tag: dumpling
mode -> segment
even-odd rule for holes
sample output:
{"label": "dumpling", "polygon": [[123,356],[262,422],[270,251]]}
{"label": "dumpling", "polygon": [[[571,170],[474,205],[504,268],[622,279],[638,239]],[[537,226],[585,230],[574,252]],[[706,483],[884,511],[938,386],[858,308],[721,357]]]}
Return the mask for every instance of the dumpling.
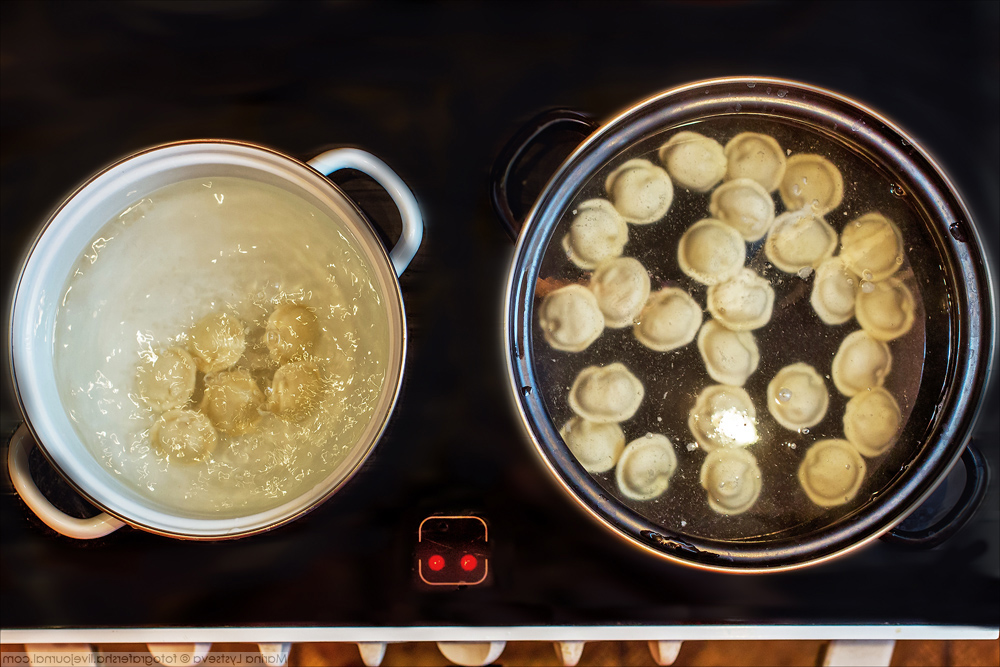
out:
{"label": "dumpling", "polygon": [[829,403],[829,393],[823,379],[813,367],[804,363],[795,363],[781,369],[770,382],[767,389],[768,410],[778,423],[787,429],[799,431],[817,424],[825,417]]}
{"label": "dumpling", "polygon": [[272,358],[280,364],[299,359],[311,351],[319,333],[319,325],[316,315],[308,308],[300,304],[286,303],[280,305],[271,313],[266,324],[265,341]]}
{"label": "dumpling", "polygon": [[757,431],[756,411],[748,393],[740,387],[724,385],[712,385],[702,390],[689,414],[689,428],[697,443],[704,449],[710,452],[720,448],[745,447],[756,443],[759,438]]}
{"label": "dumpling", "polygon": [[156,411],[161,411],[182,406],[189,401],[195,390],[197,369],[194,361],[189,353],[182,348],[172,347],[158,354],[151,364],[140,366],[138,370],[138,384],[140,397]]}
{"label": "dumpling", "polygon": [[898,404],[891,394],[883,388],[875,388],[858,394],[848,401],[843,419],[845,438],[865,457],[876,457],[888,450],[898,439],[902,425],[902,415]]}
{"label": "dumpling", "polygon": [[864,284],[857,295],[855,312],[858,322],[869,335],[877,340],[888,341],[898,338],[910,331],[915,321],[915,304],[913,295],[907,286],[897,278],[893,277],[884,281]]}
{"label": "dumpling", "polygon": [[576,414],[589,421],[598,423],[621,422],[628,420],[636,413],[644,396],[644,386],[623,364],[615,362],[604,367],[591,366],[581,370],[570,389],[569,405]]}
{"label": "dumpling", "polygon": [[586,287],[574,284],[556,290],[547,294],[539,307],[539,323],[545,339],[554,349],[570,352],[578,352],[584,350],[599,337],[605,326],[604,316],[598,304],[597,297]]}
{"label": "dumpling", "polygon": [[647,160],[634,159],[628,161],[613,171],[607,178],[605,183],[606,189],[617,210],[625,221],[636,224],[649,224],[662,219],[667,212],[673,200],[673,185],[667,172]]}
{"label": "dumpling", "polygon": [[576,415],[567,422],[559,432],[564,442],[587,472],[594,473],[604,473],[614,468],[625,446],[625,436],[617,423],[593,423]]}
{"label": "dumpling", "polygon": [[698,335],[698,348],[705,363],[708,374],[714,380],[722,384],[740,387],[744,385],[751,374],[756,371],[760,358],[759,350],[753,335],[748,332],[735,332],[713,320],[707,320]]}
{"label": "dumpling", "polygon": [[603,199],[592,199],[583,202],[577,206],[577,212],[571,224],[569,233],[563,237],[562,244],[570,260],[581,269],[588,270],[596,268],[602,261],[620,256],[628,240],[628,226],[611,203]]}
{"label": "dumpling", "polygon": [[279,368],[274,374],[267,409],[287,420],[298,421],[308,415],[317,403],[323,391],[323,384],[318,368],[312,362],[300,361],[287,364]]}
{"label": "dumpling", "polygon": [[841,234],[841,250],[840,255],[849,269],[866,281],[882,281],[896,272],[903,262],[903,253],[902,236],[899,229],[891,220],[876,212],[871,212],[846,225]]}
{"label": "dumpling", "polygon": [[604,325],[613,328],[621,328],[632,325],[638,317],[648,299],[650,291],[650,281],[648,273],[639,261],[630,257],[619,257],[602,263],[592,275],[589,287],[596,297],[600,309],[604,316]]}
{"label": "dumpling", "polygon": [[153,446],[170,459],[185,462],[197,461],[211,456],[217,445],[218,436],[209,418],[203,414],[189,409],[175,408],[165,412],[155,421],[150,430],[150,440]]}
{"label": "dumpling", "polygon": [[892,367],[892,356],[887,344],[872,337],[862,329],[848,335],[840,345],[832,363],[832,380],[839,391],[846,396],[853,396],[861,392],[882,386]]}
{"label": "dumpling", "polygon": [[858,282],[853,273],[848,270],[841,257],[837,256],[826,260],[817,268],[810,299],[813,308],[822,321],[829,325],[838,325],[846,322],[854,316],[856,295],[858,291]]}
{"label": "dumpling", "polygon": [[707,291],[707,308],[714,318],[731,330],[738,331],[747,331],[757,329],[767,324],[771,318],[774,300],[774,291],[769,282],[761,277],[750,268],[743,268],[733,277],[723,282],[709,287]]}
{"label": "dumpling", "polygon": [[222,312],[209,315],[200,320],[190,331],[188,346],[198,370],[207,373],[217,372],[231,367],[241,358],[246,346],[244,326],[239,318],[228,312]]}
{"label": "dumpling", "polygon": [[720,221],[709,218],[698,221],[687,230],[680,239],[678,247],[678,262],[683,272],[694,280],[706,285],[713,285],[727,280],[735,275],[743,268],[746,257],[746,248],[743,238],[734,228]]}
{"label": "dumpling", "polygon": [[823,156],[810,154],[797,154],[788,158],[785,173],[780,186],[780,194],[787,210],[799,210],[807,207],[817,214],[824,214],[838,207],[842,201],[844,188],[842,176],[836,166]]}
{"label": "dumpling", "polygon": [[860,488],[866,473],[866,465],[860,454],[846,439],[826,439],[817,442],[809,448],[798,470],[798,479],[804,491],[812,502],[822,507],[831,507],[843,504],[854,498]]}
{"label": "dumpling", "polygon": [[746,132],[737,135],[726,144],[724,151],[728,161],[726,177],[726,181],[744,178],[748,178],[758,182],[768,193],[777,189],[784,175],[786,167],[786,155],[774,138],[758,133]]}
{"label": "dumpling", "polygon": [[764,248],[766,257],[775,266],[781,270],[790,273],[797,273],[806,268],[814,268],[833,255],[837,244],[837,234],[823,218],[806,211],[794,211],[778,216],[768,234]]}
{"label": "dumpling", "polygon": [[762,484],[761,473],[755,457],[744,449],[736,449],[722,448],[708,453],[700,471],[700,484],[707,491],[709,507],[716,512],[725,515],[735,515],[745,512],[753,506],[759,497]]}
{"label": "dumpling", "polygon": [[616,471],[616,479],[620,492],[628,498],[640,501],[649,500],[661,495],[668,489],[670,479],[677,466],[677,458],[671,441],[665,435],[649,433],[633,441],[626,446],[619,459]]}
{"label": "dumpling", "polygon": [[238,369],[231,371],[224,371],[206,378],[206,386],[200,406],[200,410],[211,419],[212,423],[218,430],[231,435],[240,435],[253,429],[261,417],[259,410],[264,404],[264,396],[252,375],[244,369]]}
{"label": "dumpling", "polygon": [[659,158],[670,176],[679,186],[698,192],[706,192],[723,178],[727,169],[727,161],[723,147],[715,140],[694,132],[681,131],[669,139],[658,151]]}
{"label": "dumpling", "polygon": [[675,287],[668,287],[650,295],[634,327],[634,335],[642,344],[651,349],[662,352],[673,350],[689,344],[696,336],[702,321],[702,309],[697,303],[685,290]]}
{"label": "dumpling", "polygon": [[775,210],[773,198],[758,182],[748,178],[742,178],[724,182],[711,195],[709,209],[712,217],[722,221],[736,229],[746,241],[755,242],[765,235],[775,220]]}

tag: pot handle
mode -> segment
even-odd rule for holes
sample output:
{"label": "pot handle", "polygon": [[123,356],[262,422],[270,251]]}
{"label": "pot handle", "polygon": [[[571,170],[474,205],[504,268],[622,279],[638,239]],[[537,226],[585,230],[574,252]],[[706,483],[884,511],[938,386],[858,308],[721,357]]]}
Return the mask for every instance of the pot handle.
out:
{"label": "pot handle", "polygon": [[911,531],[896,527],[881,537],[884,542],[926,549],[938,546],[958,532],[972,517],[984,499],[989,485],[990,471],[987,461],[977,447],[970,441],[963,452],[961,459],[966,468],[966,480],[960,498],[944,517],[931,526],[923,529]]}
{"label": "pot handle", "polygon": [[501,151],[494,164],[491,175],[491,201],[495,213],[512,239],[516,239],[523,224],[523,220],[518,220],[511,209],[508,189],[508,185],[512,170],[519,159],[538,142],[541,136],[557,127],[577,132],[584,138],[593,133],[600,125],[590,116],[574,110],[557,108],[545,111],[528,121],[507,143]]}
{"label": "pot handle", "polygon": [[124,526],[123,522],[106,513],[102,513],[87,519],[80,519],[67,515],[49,502],[41,492],[30,475],[28,453],[36,444],[26,425],[23,422],[15,432],[9,444],[8,465],[12,482],[19,495],[31,511],[44,523],[55,531],[67,537],[78,539],[92,539],[102,537]]}
{"label": "pot handle", "polygon": [[398,176],[383,162],[371,154],[356,148],[338,148],[324,152],[308,161],[309,165],[324,175],[328,175],[336,171],[347,168],[358,170],[372,178],[387,191],[399,210],[402,222],[402,234],[390,253],[390,257],[397,276],[403,273],[416,253],[421,243],[423,232],[423,221],[418,205],[412,193]]}

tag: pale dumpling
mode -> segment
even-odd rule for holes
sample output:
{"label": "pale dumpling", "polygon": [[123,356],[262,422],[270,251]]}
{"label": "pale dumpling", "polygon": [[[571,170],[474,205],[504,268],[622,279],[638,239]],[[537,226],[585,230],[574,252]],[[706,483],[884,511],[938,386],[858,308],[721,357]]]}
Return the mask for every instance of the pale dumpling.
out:
{"label": "pale dumpling", "polygon": [[563,238],[562,244],[570,260],[581,269],[592,270],[605,260],[620,256],[628,240],[628,225],[611,203],[604,199],[590,199],[579,204],[569,232]]}
{"label": "pale dumpling", "polygon": [[260,409],[264,403],[264,396],[252,375],[243,368],[230,371],[224,371],[206,378],[206,386],[199,409],[211,420],[216,429],[230,435],[240,435],[252,430],[261,419]]}
{"label": "pale dumpling", "polygon": [[758,499],[762,486],[761,471],[754,456],[745,449],[722,448],[709,452],[705,459],[700,472],[700,484],[707,492],[709,506],[716,512],[725,515],[734,515],[742,513],[750,509]]}
{"label": "pale dumpling", "polygon": [[667,489],[671,478],[677,466],[677,460],[673,445],[667,437],[661,434],[648,433],[644,436],[630,442],[623,451],[617,465],[616,479],[620,492],[627,498],[640,501],[653,499],[663,494]]}
{"label": "pale dumpling", "polygon": [[907,286],[897,278],[893,277],[884,281],[862,285],[862,289],[857,294],[855,312],[858,322],[869,335],[878,340],[889,341],[900,337],[910,331],[915,321],[915,304],[913,295]]}
{"label": "pale dumpling", "polygon": [[748,178],[758,182],[768,193],[777,189],[784,175],[786,167],[786,155],[774,138],[764,134],[745,132],[735,136],[726,145],[724,151],[727,158],[727,167],[726,180]]}
{"label": "pale dumpling", "polygon": [[855,395],[847,404],[843,420],[845,438],[865,457],[876,457],[888,450],[898,439],[902,423],[902,415],[898,404],[891,394],[883,388],[875,388]]}
{"label": "pale dumpling", "polygon": [[639,261],[630,257],[620,257],[603,262],[594,272],[588,285],[596,297],[598,305],[604,316],[604,325],[613,328],[621,328],[633,325],[645,305],[650,293],[650,281],[648,273]]}
{"label": "pale dumpling", "polygon": [[611,173],[607,178],[605,184],[607,192],[615,207],[625,221],[635,224],[649,224],[662,219],[666,214],[673,200],[673,185],[667,172],[647,160],[634,159],[626,162]]}
{"label": "pale dumpling", "polygon": [[190,354],[182,348],[173,347],[159,353],[152,362],[138,367],[138,384],[140,397],[155,410],[160,411],[183,406],[189,401],[194,392],[196,384],[197,368]]}
{"label": "pale dumpling", "polygon": [[853,396],[861,392],[882,386],[892,367],[892,356],[887,344],[872,337],[862,329],[848,335],[840,345],[832,363],[832,380],[839,391],[846,396]]}
{"label": "pale dumpling", "polygon": [[738,331],[747,331],[757,329],[767,324],[771,319],[775,295],[770,283],[750,268],[743,268],[733,277],[725,281],[709,287],[707,291],[707,308],[714,318],[731,330]]}
{"label": "pale dumpling", "polygon": [[842,201],[844,188],[842,176],[836,166],[823,156],[811,154],[797,154],[788,158],[785,173],[780,186],[780,194],[787,210],[796,210],[807,208],[818,214],[824,214],[837,208]]}
{"label": "pale dumpling", "polygon": [[591,366],[580,371],[570,390],[568,402],[572,410],[578,415],[589,421],[598,423],[621,422],[628,420],[636,413],[644,396],[644,388],[640,380],[622,364],[616,362],[603,367]]}
{"label": "pale dumpling", "polygon": [[224,312],[209,315],[200,320],[190,331],[188,346],[197,368],[204,373],[212,373],[227,369],[234,365],[242,356],[246,346],[244,325],[241,320],[232,313]]}
{"label": "pale dumpling", "polygon": [[741,178],[725,182],[713,191],[710,200],[709,209],[713,218],[720,220],[736,229],[746,241],[754,242],[764,237],[774,221],[775,217],[774,201],[769,193],[757,181],[747,178]]}
{"label": "pale dumpling", "polygon": [[697,345],[706,366],[706,370],[712,379],[722,384],[741,387],[756,370],[760,360],[759,350],[754,336],[749,332],[737,332],[729,329],[714,320],[707,320],[698,335]]}
{"label": "pale dumpling", "polygon": [[708,452],[721,448],[744,447],[757,443],[758,439],[756,411],[748,393],[740,387],[725,385],[712,385],[702,390],[689,414],[689,428],[697,443]]}
{"label": "pale dumpling", "polygon": [[668,287],[650,295],[634,327],[634,335],[645,346],[656,351],[663,352],[683,347],[693,341],[701,325],[702,319],[702,309],[692,297],[685,290],[675,287]]}
{"label": "pale dumpling", "polygon": [[203,414],[190,409],[176,408],[165,412],[155,421],[150,430],[150,440],[153,446],[169,459],[182,462],[200,461],[212,455],[217,446],[218,436],[209,418]]}
{"label": "pale dumpling", "polygon": [[830,325],[844,324],[854,316],[856,298],[858,291],[858,281],[852,272],[848,270],[841,257],[837,256],[825,261],[817,268],[810,299],[813,309],[824,323]]}
{"label": "pale dumpling", "polygon": [[658,151],[659,158],[670,176],[681,187],[698,192],[707,192],[726,175],[727,162],[723,146],[715,140],[697,133],[688,131],[681,131],[670,138]]}
{"label": "pale dumpling", "polygon": [[309,414],[317,403],[323,391],[323,385],[319,370],[314,363],[307,361],[299,361],[284,365],[275,372],[268,401],[268,409],[288,421],[299,421]]}
{"label": "pale dumpling", "polygon": [[837,244],[837,234],[829,224],[821,217],[808,211],[792,211],[778,217],[768,233],[764,248],[765,254],[769,261],[780,270],[790,273],[798,273],[804,269],[814,269],[834,254]]}
{"label": "pale dumpling", "polygon": [[894,222],[876,212],[871,212],[846,225],[841,234],[841,250],[840,255],[849,269],[866,281],[882,281],[896,272],[903,262],[902,234]]}
{"label": "pale dumpling", "polygon": [[714,285],[729,279],[735,275],[743,268],[746,258],[746,245],[740,233],[732,227],[718,220],[709,218],[698,221],[683,234],[678,245],[678,260],[681,270],[691,278],[705,285]]}
{"label": "pale dumpling", "polygon": [[822,507],[831,507],[843,504],[854,498],[861,486],[866,472],[866,465],[860,454],[846,439],[826,439],[817,442],[809,448],[798,470],[798,479],[804,491],[812,502]]}
{"label": "pale dumpling", "polygon": [[604,473],[614,468],[625,446],[625,435],[617,423],[594,423],[576,415],[567,422],[559,432],[564,442],[587,472],[594,473]]}
{"label": "pale dumpling", "polygon": [[604,316],[593,292],[581,285],[574,284],[550,292],[543,300],[539,308],[539,323],[545,339],[554,349],[570,352],[578,352],[584,350],[599,337],[605,326]]}
{"label": "pale dumpling", "polygon": [[319,333],[319,324],[316,315],[307,307],[300,304],[286,303],[280,305],[271,313],[266,324],[265,341],[272,358],[280,364],[299,359],[311,351]]}
{"label": "pale dumpling", "polygon": [[822,377],[812,366],[804,363],[795,363],[781,369],[768,385],[767,392],[768,410],[780,425],[788,429],[797,431],[817,425],[825,417],[829,403],[829,393]]}

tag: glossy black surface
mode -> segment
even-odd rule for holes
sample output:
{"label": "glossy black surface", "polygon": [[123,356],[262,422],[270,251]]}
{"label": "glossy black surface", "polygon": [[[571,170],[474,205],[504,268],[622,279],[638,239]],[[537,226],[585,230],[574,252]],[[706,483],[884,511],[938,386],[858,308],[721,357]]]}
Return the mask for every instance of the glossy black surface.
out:
{"label": "glossy black surface", "polygon": [[[583,515],[556,487],[527,442],[507,394],[501,339],[502,291],[513,247],[489,208],[489,170],[502,144],[524,121],[546,107],[565,106],[605,117],[672,85],[713,76],[760,74],[798,79],[854,96],[894,119],[939,158],[967,201],[995,257],[1000,233],[1000,85],[997,72],[999,21],[997,4],[887,4],[701,3],[539,5],[445,4],[152,4],[2,4],[0,30],[0,163],[4,281],[7,304],[20,257],[40,224],[68,191],[107,163],[148,145],[180,139],[220,136],[260,143],[306,159],[330,145],[351,144],[370,150],[392,166],[414,191],[428,221],[424,245],[401,281],[412,335],[408,366],[397,412],[374,455],[347,488],[303,519],[265,535],[230,542],[190,543],[128,529],[86,544],[57,536],[35,519],[6,485],[0,498],[0,626],[451,625],[750,623],[922,623],[1000,626],[1000,497],[995,474],[983,506],[967,527],[938,550],[920,551],[879,543],[828,564],[787,574],[742,576],[698,572],[641,554]],[[489,521],[493,579],[487,586],[427,592],[413,585],[416,528],[427,515],[478,513]],[[399,225],[385,196],[365,180],[344,175],[337,180],[394,239]],[[990,466],[999,470],[996,380],[976,433]],[[20,420],[5,367],[2,428],[4,442]]]}

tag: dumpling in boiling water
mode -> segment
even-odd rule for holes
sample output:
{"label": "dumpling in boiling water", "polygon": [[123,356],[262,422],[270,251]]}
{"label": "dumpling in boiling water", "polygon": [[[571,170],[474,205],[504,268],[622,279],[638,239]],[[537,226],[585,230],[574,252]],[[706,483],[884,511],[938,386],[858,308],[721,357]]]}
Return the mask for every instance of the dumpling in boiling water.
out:
{"label": "dumpling in boiling water", "polygon": [[727,169],[727,161],[723,147],[715,140],[694,132],[682,131],[671,137],[658,151],[659,158],[672,179],[680,186],[698,192],[706,192],[723,178]]}
{"label": "dumpling in boiling water", "polygon": [[138,384],[140,397],[156,411],[161,411],[182,406],[188,402],[195,390],[197,371],[195,363],[187,351],[178,347],[173,347],[162,352],[150,363],[140,366],[138,370]]}
{"label": "dumpling in boiling water", "polygon": [[841,234],[841,250],[840,255],[848,268],[858,276],[867,281],[882,281],[892,275],[901,266],[903,259],[902,235],[898,227],[891,220],[876,212],[871,212],[846,225]]}
{"label": "dumpling in boiling water", "polygon": [[268,318],[265,334],[265,341],[272,358],[280,364],[299,359],[311,351],[319,333],[319,325],[316,315],[308,308],[300,304],[287,303],[278,306]]}
{"label": "dumpling in boiling water", "polygon": [[810,299],[810,303],[821,320],[827,325],[838,325],[848,321],[854,316],[856,296],[858,292],[858,282],[853,273],[848,270],[841,257],[837,256],[825,261],[817,268]]}
{"label": "dumpling in boiling water", "polygon": [[209,315],[200,320],[190,331],[188,346],[198,370],[207,373],[217,372],[231,367],[240,359],[246,346],[244,325],[241,320],[232,313],[223,312]]}
{"label": "dumpling in boiling water", "polygon": [[745,447],[756,443],[759,438],[757,431],[756,411],[748,393],[740,387],[724,385],[714,385],[705,388],[699,395],[689,415],[688,426],[697,443],[704,449],[710,452],[720,448]]}
{"label": "dumpling in boiling water", "polygon": [[597,297],[588,289],[580,285],[569,285],[549,293],[543,300],[539,308],[539,323],[546,341],[555,349],[570,352],[578,352],[585,349],[598,338],[604,329],[605,321],[597,301]]}
{"label": "dumpling in boiling water", "polygon": [[768,409],[778,423],[788,429],[798,431],[816,425],[825,417],[829,403],[829,393],[822,377],[812,366],[804,363],[795,363],[781,369],[770,382],[767,389]]}
{"label": "dumpling in boiling water", "polygon": [[649,224],[662,219],[667,212],[673,200],[673,185],[667,172],[647,160],[635,159],[626,162],[608,176],[605,183],[606,189],[616,209],[626,221],[635,224]]}
{"label": "dumpling in boiling water", "polygon": [[731,330],[738,331],[747,331],[757,329],[767,324],[771,318],[774,300],[774,291],[769,282],[761,277],[750,268],[744,268],[728,280],[709,287],[707,291],[707,308],[714,318]]}
{"label": "dumpling in boiling water", "polygon": [[821,263],[833,255],[837,245],[837,234],[822,217],[807,211],[792,211],[778,217],[768,233],[764,248],[766,257],[775,266],[781,270],[790,273],[799,273],[802,269],[818,267]]}
{"label": "dumpling in boiling water", "polygon": [[705,363],[708,374],[715,381],[725,385],[743,386],[747,380],[757,369],[760,358],[759,349],[752,333],[732,331],[714,320],[708,320],[702,327],[698,335],[698,348]]}
{"label": "dumpling in boiling water", "polygon": [[625,436],[617,423],[593,423],[576,415],[567,422],[559,432],[566,445],[585,469],[591,473],[603,473],[614,468],[625,446]]}
{"label": "dumpling in boiling water", "polygon": [[762,484],[760,469],[754,456],[744,449],[723,448],[709,452],[700,470],[700,484],[707,492],[709,505],[715,512],[726,515],[735,515],[745,512],[753,506],[759,497]]}
{"label": "dumpling in boiling water", "polygon": [[878,340],[889,341],[900,337],[910,331],[915,321],[915,303],[913,295],[907,286],[897,278],[893,277],[881,282],[863,284],[857,295],[855,311],[858,322],[869,335]]}
{"label": "dumpling in boiling water", "polygon": [[240,435],[253,429],[261,417],[259,410],[264,404],[264,396],[252,375],[247,370],[238,369],[231,371],[225,371],[206,378],[206,388],[199,408],[212,422],[218,430],[231,435]]}
{"label": "dumpling in boiling water", "polygon": [[604,316],[605,325],[612,328],[621,328],[632,325],[637,319],[649,296],[650,290],[650,281],[648,273],[639,261],[630,257],[620,257],[603,262],[592,275],[589,286],[591,291],[595,294],[600,309]]}
{"label": "dumpling in boiling water", "polygon": [[305,361],[299,361],[284,365],[275,372],[268,402],[268,409],[287,420],[296,421],[304,419],[317,403],[323,390],[322,381],[319,371],[315,364]]}
{"label": "dumpling in boiling water", "polygon": [[189,409],[174,408],[165,412],[155,421],[150,430],[150,440],[153,447],[172,460],[183,462],[199,461],[212,455],[217,445],[218,437],[210,419],[203,414]]}
{"label": "dumpling in boiling water", "polygon": [[726,181],[744,178],[748,178],[758,182],[768,193],[777,189],[784,175],[786,167],[786,155],[774,138],[759,133],[745,132],[737,135],[727,143],[724,150],[728,163]]}
{"label": "dumpling in boiling water", "polygon": [[831,507],[843,504],[854,498],[860,488],[866,472],[866,465],[860,454],[846,439],[825,439],[817,442],[809,448],[798,470],[798,479],[804,491],[812,502],[822,507]]}
{"label": "dumpling in boiling water", "polygon": [[569,233],[563,237],[562,245],[571,261],[581,269],[590,270],[595,268],[603,261],[621,255],[628,240],[628,225],[609,201],[602,199],[592,199],[583,202],[577,206],[577,212],[571,224]]}
{"label": "dumpling in boiling water", "polygon": [[665,352],[685,346],[694,340],[702,321],[702,309],[686,291],[676,287],[668,287],[650,295],[634,327],[634,335],[645,346],[656,351]]}
{"label": "dumpling in boiling water", "polygon": [[845,438],[865,457],[876,457],[888,450],[898,439],[902,423],[902,415],[898,404],[891,394],[882,387],[857,394],[847,403],[843,420]]}
{"label": "dumpling in boiling water", "polygon": [[746,257],[746,248],[744,240],[738,231],[721,221],[709,218],[698,221],[683,234],[678,245],[678,262],[683,272],[694,280],[706,285],[714,285],[733,277],[743,268]]}
{"label": "dumpling in boiling water", "polygon": [[677,458],[671,441],[665,435],[649,433],[631,442],[623,450],[616,469],[616,479],[620,492],[628,498],[641,501],[652,499],[663,494],[668,488],[670,479],[677,466]]}
{"label": "dumpling in boiling water", "polygon": [[840,345],[832,363],[832,380],[839,391],[846,396],[853,396],[861,392],[882,386],[892,367],[892,356],[887,344],[872,337],[862,329],[848,335]]}
{"label": "dumpling in boiling water", "polygon": [[571,388],[568,401],[571,408],[576,414],[590,421],[599,423],[622,422],[631,418],[637,411],[644,396],[644,386],[623,364],[615,362],[604,367],[590,366],[580,371]]}
{"label": "dumpling in boiling water", "polygon": [[787,210],[796,210],[807,208],[818,214],[824,214],[838,207],[843,199],[843,180],[838,168],[823,156],[810,154],[797,154],[788,158],[785,173],[780,186],[780,194]]}
{"label": "dumpling in boiling water", "polygon": [[746,241],[755,242],[765,235],[775,220],[775,209],[772,197],[758,182],[746,177],[725,182],[711,194],[709,209],[712,217],[722,221],[736,229]]}

